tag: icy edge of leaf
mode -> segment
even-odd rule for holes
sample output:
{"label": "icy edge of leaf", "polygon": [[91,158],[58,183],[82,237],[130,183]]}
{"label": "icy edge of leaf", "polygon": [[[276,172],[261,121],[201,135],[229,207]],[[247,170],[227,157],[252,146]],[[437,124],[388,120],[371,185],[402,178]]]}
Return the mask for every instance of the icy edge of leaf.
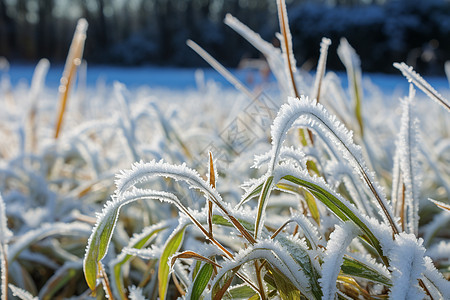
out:
{"label": "icy edge of leaf", "polygon": [[35,297],[27,291],[12,284],[7,285],[12,292],[13,294],[13,296],[20,298],[18,299],[27,300],[39,300],[39,298],[37,297]]}
{"label": "icy edge of leaf", "polygon": [[175,180],[179,180],[187,182],[190,186],[190,188],[194,188],[199,190],[206,194],[210,194],[217,201],[221,201],[221,198],[217,191],[207,182],[201,178],[197,171],[190,168],[184,163],[181,165],[174,165],[161,161],[157,162],[153,160],[147,164],[142,161],[134,163],[131,169],[127,170],[122,170],[116,177],[116,194],[119,195],[123,193],[132,186],[146,181],[154,177],[169,177]]}
{"label": "icy edge of leaf", "polygon": [[369,188],[376,199],[385,222],[390,224],[397,231],[397,226],[392,209],[381,187],[375,179],[374,174],[369,171],[363,159],[361,151],[361,147],[354,144],[351,132],[341,123],[337,120],[336,116],[329,114],[322,105],[314,101],[310,101],[307,97],[301,96],[302,99],[288,98],[288,103],[283,105],[274,121],[271,129],[272,139],[271,162],[270,160],[268,173],[272,173],[280,159],[280,151],[289,129],[296,126],[295,122],[303,117],[308,118],[301,124],[305,126],[309,124],[308,128],[318,130],[325,136],[324,141],[330,140],[328,142],[330,146],[340,152],[345,160],[353,167],[355,173],[359,175]]}
{"label": "icy edge of leaf", "polygon": [[279,242],[271,240],[263,240],[254,245],[242,250],[231,260],[225,262],[212,283],[212,287],[229,271],[249,261],[257,259],[266,259],[271,265],[275,267],[283,274],[289,278],[294,286],[300,290],[308,299],[315,298],[311,292],[311,287],[307,276],[298,265],[287,250],[283,249],[279,243]]}
{"label": "icy edge of leaf", "polygon": [[405,218],[405,228],[408,233],[418,234],[418,228],[419,218],[418,214],[419,206],[419,192],[421,180],[421,175],[417,161],[418,151],[418,144],[417,140],[418,132],[418,121],[412,118],[412,102],[415,95],[415,91],[410,85],[410,93],[409,97],[402,100],[402,110],[401,125],[397,141],[396,158],[398,156],[402,181],[405,189],[404,194],[405,207],[400,209],[400,213],[404,208],[405,214],[402,218]]}
{"label": "icy edge of leaf", "polygon": [[175,204],[178,200],[175,195],[170,193],[148,190],[136,190],[136,191],[125,193],[119,196],[117,195],[112,196],[112,200],[108,201],[105,205],[100,214],[97,214],[97,220],[96,224],[93,228],[86,247],[83,265],[83,269],[87,283],[91,289],[95,289],[95,283],[97,275],[98,269],[97,263],[101,261],[108,251],[109,246],[117,221],[121,207],[145,196],[148,199],[157,199],[162,201],[175,202]]}
{"label": "icy edge of leaf", "polygon": [[319,279],[323,294],[323,299],[334,299],[337,291],[336,283],[343,260],[346,249],[352,241],[360,232],[356,226],[351,222],[345,222],[341,225],[337,225],[334,231],[332,232],[328,241],[324,255],[322,267],[322,278]]}
{"label": "icy edge of leaf", "polygon": [[406,78],[420,89],[428,96],[433,100],[445,108],[447,112],[450,112],[450,102],[446,99],[440,94],[425,80],[416,72],[415,72],[413,68],[403,62],[401,63],[395,63],[393,64],[395,68],[399,69]]}
{"label": "icy edge of leaf", "polygon": [[7,226],[7,217],[6,215],[5,204],[2,196],[0,192],[0,244],[2,245],[6,245],[9,241],[11,238],[13,234],[12,233]]}

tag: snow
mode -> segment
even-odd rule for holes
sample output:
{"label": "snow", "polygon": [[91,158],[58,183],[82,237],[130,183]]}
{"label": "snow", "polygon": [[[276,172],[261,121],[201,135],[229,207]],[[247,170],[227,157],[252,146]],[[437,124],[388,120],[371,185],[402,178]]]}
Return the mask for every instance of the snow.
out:
{"label": "snow", "polygon": [[[94,87],[99,82],[103,82],[107,85],[111,85],[115,80],[125,84],[129,88],[134,88],[146,85],[153,87],[179,89],[196,88],[196,71],[200,69],[203,73],[206,81],[214,81],[226,88],[233,88],[222,76],[212,69],[208,68],[204,68],[196,69],[152,66],[128,67],[103,65],[88,65],[86,78],[88,87]],[[364,72],[363,79],[369,80],[384,91],[389,92],[400,90],[406,93],[408,89],[403,76],[399,75],[376,73],[369,74]],[[21,64],[11,63],[8,75],[11,81],[13,87],[19,84],[25,84],[30,85],[35,66],[31,64]],[[58,87],[60,78],[63,70],[63,65],[51,65],[45,82],[47,87],[54,88]],[[252,70],[229,69],[235,76],[243,82],[248,82],[249,76],[256,76],[257,83],[260,80],[259,75],[256,71]],[[439,90],[445,89],[449,89],[449,81],[444,77],[426,77],[425,79],[434,87]],[[336,72],[345,88],[347,84],[347,76],[345,72]],[[271,77],[269,81],[274,82],[274,77]],[[4,75],[0,71],[0,76]]]}
{"label": "snow", "polygon": [[[134,88],[146,85],[153,87],[162,87],[180,89],[196,88],[196,73],[197,69],[149,66],[131,67],[100,65],[88,65],[87,78],[86,78],[88,87],[93,87],[100,82],[110,85],[116,80],[124,84],[129,88]],[[12,64],[8,72],[12,85],[25,84],[29,85],[36,65]],[[47,87],[53,88],[57,88],[63,69],[63,65],[51,65],[45,82]],[[214,81],[220,83],[223,87],[230,88],[232,87],[222,76],[212,69],[199,69],[204,72],[205,81]],[[247,78],[251,75],[259,77],[257,73],[251,74],[245,70],[240,70],[232,69],[232,74],[245,83]],[[258,82],[261,79],[256,78]],[[0,78],[2,74],[0,71]]]}

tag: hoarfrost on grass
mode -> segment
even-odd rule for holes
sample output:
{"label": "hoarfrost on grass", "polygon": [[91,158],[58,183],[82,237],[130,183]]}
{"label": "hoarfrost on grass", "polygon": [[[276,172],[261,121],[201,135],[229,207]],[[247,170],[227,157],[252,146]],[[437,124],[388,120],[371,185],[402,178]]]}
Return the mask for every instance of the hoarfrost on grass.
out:
{"label": "hoarfrost on grass", "polygon": [[352,222],[346,222],[341,225],[337,226],[331,234],[327,244],[322,266],[322,276],[319,280],[323,294],[323,299],[334,299],[337,291],[336,284],[343,260],[343,257],[347,248],[355,237],[359,234],[359,231]]}
{"label": "hoarfrost on grass", "polygon": [[425,249],[422,244],[423,240],[421,239],[417,240],[415,235],[402,232],[395,237],[397,238],[393,241],[392,248],[388,250],[387,254],[390,260],[390,268],[392,275],[392,285],[389,294],[392,299],[423,299],[425,296],[424,290],[419,287],[419,280],[426,269],[424,259]]}

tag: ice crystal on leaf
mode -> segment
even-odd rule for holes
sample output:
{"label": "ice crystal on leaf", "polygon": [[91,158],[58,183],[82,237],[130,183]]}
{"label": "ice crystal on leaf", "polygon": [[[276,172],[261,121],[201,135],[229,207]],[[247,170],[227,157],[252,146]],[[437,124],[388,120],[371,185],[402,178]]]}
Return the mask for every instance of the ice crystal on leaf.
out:
{"label": "ice crystal on leaf", "polygon": [[[418,166],[418,143],[417,141],[418,121],[413,119],[412,114],[412,102],[415,95],[415,90],[411,87],[409,97],[402,101],[402,106],[403,112],[401,120],[401,125],[397,145],[397,152],[394,156],[399,158],[399,165],[401,176],[401,180],[402,184],[399,188],[403,190],[401,196],[404,197],[404,208],[400,207],[402,206],[401,202],[396,193],[392,194],[395,196],[392,201],[396,200],[400,210],[404,209],[405,213],[401,217],[404,222],[406,232],[411,233],[418,234],[418,227],[419,193],[421,178]],[[397,185],[398,179],[394,179],[394,187]]]}
{"label": "ice crystal on leaf", "polygon": [[148,299],[144,297],[143,293],[142,288],[134,286],[133,286],[131,287],[130,288],[130,294],[129,296],[131,300],[146,300]]}
{"label": "ice crystal on leaf", "polygon": [[7,244],[12,236],[12,232],[8,229],[7,224],[7,216],[6,218],[5,204],[2,196],[0,193],[0,244],[5,245],[3,244]]}
{"label": "ice crystal on leaf", "polygon": [[36,300],[40,299],[38,297],[34,297],[28,292],[12,284],[9,284],[9,287],[15,297],[17,297],[22,300]]}

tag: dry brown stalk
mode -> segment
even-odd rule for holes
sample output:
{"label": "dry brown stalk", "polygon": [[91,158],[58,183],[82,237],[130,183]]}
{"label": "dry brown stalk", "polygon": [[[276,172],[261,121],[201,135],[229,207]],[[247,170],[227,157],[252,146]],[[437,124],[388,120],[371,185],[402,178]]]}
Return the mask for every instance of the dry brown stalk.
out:
{"label": "dry brown stalk", "polygon": [[60,80],[60,85],[58,89],[60,106],[57,120],[56,125],[54,138],[57,139],[60,133],[67,104],[67,101],[70,90],[75,78],[78,66],[81,64],[85,41],[86,37],[86,33],[88,25],[87,20],[83,18],[78,21],[76,29],[69,51],[64,69],[63,74]]}

